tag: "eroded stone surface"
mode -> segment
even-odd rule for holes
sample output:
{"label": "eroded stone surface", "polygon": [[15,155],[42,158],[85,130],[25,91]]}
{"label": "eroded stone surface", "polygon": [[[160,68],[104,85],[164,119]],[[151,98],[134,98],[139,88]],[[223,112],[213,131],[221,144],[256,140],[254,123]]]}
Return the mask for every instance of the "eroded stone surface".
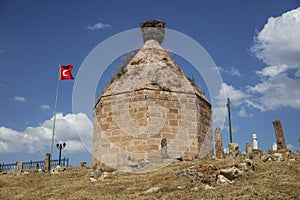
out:
{"label": "eroded stone surface", "polygon": [[278,150],[285,149],[286,149],[285,139],[284,139],[282,127],[281,122],[278,120],[274,121],[273,120],[273,124],[274,128],[277,141],[277,148]]}
{"label": "eroded stone surface", "polygon": [[216,151],[216,156],[219,160],[220,159],[224,158],[224,149],[222,143],[222,133],[220,128],[218,126],[215,130],[214,135],[215,133],[215,137]]}

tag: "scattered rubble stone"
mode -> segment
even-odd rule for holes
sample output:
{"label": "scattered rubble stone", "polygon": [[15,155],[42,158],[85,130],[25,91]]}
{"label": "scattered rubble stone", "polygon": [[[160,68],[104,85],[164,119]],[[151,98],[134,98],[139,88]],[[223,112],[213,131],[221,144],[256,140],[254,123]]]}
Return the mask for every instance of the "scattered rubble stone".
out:
{"label": "scattered rubble stone", "polygon": [[87,163],[86,161],[82,161],[81,163],[80,161],[80,166],[86,168],[87,166],[86,167]]}
{"label": "scattered rubble stone", "polygon": [[231,183],[236,179],[240,177],[245,173],[252,171],[255,169],[254,165],[252,161],[248,159],[247,159],[243,162],[236,162],[223,167],[218,166],[213,164],[209,164],[203,163],[189,167],[180,173],[176,175],[181,176],[187,176],[191,178],[193,180],[197,181],[197,183],[207,185],[206,187],[208,190],[208,186],[213,187],[217,185],[218,184],[227,183]]}
{"label": "scattered rubble stone", "polygon": [[229,143],[228,147],[229,145],[229,155],[231,158],[235,158],[238,157],[239,153],[240,153],[239,150],[239,145],[236,143]]}
{"label": "scattered rubble stone", "polygon": [[234,166],[230,167],[232,168],[221,169],[220,168],[219,173],[224,176],[231,181],[237,178],[238,177],[240,177],[243,173],[243,171]]}
{"label": "scattered rubble stone", "polygon": [[220,174],[221,175],[216,176],[218,177],[217,182],[219,184],[229,183],[233,183],[233,181],[231,181],[224,176]]}
{"label": "scattered rubble stone", "polygon": [[214,187],[207,185],[205,185],[204,189],[207,190],[216,189]]}
{"label": "scattered rubble stone", "polygon": [[160,190],[160,188],[158,187],[154,187],[152,188],[151,188],[144,192],[144,194],[147,194],[154,193]]}
{"label": "scattered rubble stone", "polygon": [[65,172],[66,171],[66,167],[62,167],[58,165],[59,166],[57,166],[54,168],[50,170],[50,174],[58,174],[62,172]]}
{"label": "scattered rubble stone", "polygon": [[190,190],[194,192],[195,192],[199,191],[199,187],[194,187]]}
{"label": "scattered rubble stone", "polygon": [[275,153],[273,154],[267,154],[262,156],[261,159],[263,162],[272,161],[284,161],[283,154],[279,153]]}
{"label": "scattered rubble stone", "polygon": [[27,171],[25,171],[21,174],[26,175],[28,175],[31,174]]}
{"label": "scattered rubble stone", "polygon": [[249,154],[249,158],[252,159],[256,158],[260,159],[261,157],[261,150],[257,149],[253,149],[251,154]]}
{"label": "scattered rubble stone", "polygon": [[103,171],[98,165],[95,170],[92,173],[91,171],[90,180],[91,182],[95,182],[99,180],[105,180],[111,178],[115,175],[119,173],[118,171],[110,172]]}

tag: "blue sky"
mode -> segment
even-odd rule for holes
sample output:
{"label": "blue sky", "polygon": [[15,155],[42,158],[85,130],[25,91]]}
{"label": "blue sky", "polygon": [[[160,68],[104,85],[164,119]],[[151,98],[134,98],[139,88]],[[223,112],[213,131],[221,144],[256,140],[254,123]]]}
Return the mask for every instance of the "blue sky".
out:
{"label": "blue sky", "polygon": [[[263,150],[271,149],[275,139],[272,121],[281,120],[286,141],[290,149],[297,150],[300,126],[299,120],[300,116],[300,37],[300,2],[292,0],[282,1],[277,0],[255,1],[150,1],[98,1],[68,0],[60,1],[14,0],[6,1],[0,0],[0,109],[0,163],[13,162],[20,160],[43,160],[45,153],[50,151],[52,121],[59,65],[74,64],[73,74],[75,78],[82,63],[88,54],[100,43],[108,38],[124,31],[139,27],[139,23],[149,19],[160,19],[166,21],[167,28],[181,32],[192,38],[204,47],[217,65],[223,80],[222,86],[232,101],[232,116],[233,140],[240,144],[241,151],[244,151],[246,142],[251,142],[251,133],[257,133],[259,146]],[[90,164],[91,154],[83,148],[76,132],[73,128],[75,119],[80,121],[80,131],[85,132],[91,131],[92,120],[85,115],[72,112],[72,94],[74,81],[63,81],[60,85],[56,142],[68,142],[62,156],[70,156],[71,164],[78,165],[80,161],[87,160]],[[222,131],[224,146],[227,146],[229,140],[227,118]],[[193,74],[185,60],[175,58],[188,76]],[[205,88],[201,75],[196,77],[196,81]],[[218,102],[221,109],[225,102]],[[57,149],[54,149],[54,158],[56,158]]]}

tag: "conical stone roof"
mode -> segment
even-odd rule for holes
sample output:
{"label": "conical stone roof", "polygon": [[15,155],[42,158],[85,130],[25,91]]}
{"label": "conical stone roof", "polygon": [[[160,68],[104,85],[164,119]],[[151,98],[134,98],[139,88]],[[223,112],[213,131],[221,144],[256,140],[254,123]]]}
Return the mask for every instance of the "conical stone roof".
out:
{"label": "conical stone roof", "polygon": [[[183,72],[171,58],[168,52],[159,45],[162,39],[161,33],[157,34],[157,30],[153,33],[153,27],[145,27],[144,28],[146,22],[141,25],[144,40],[144,44],[142,48],[136,54],[133,58],[127,65],[125,68],[125,73],[121,76],[113,81],[104,92],[101,97],[125,93],[139,90],[144,89],[159,90],[176,92],[185,93],[194,93],[204,98],[205,99],[204,95],[196,88],[192,85]],[[148,28],[151,33],[147,35],[147,28]],[[164,28],[159,27],[164,33]],[[158,34],[160,36],[155,38],[155,33],[157,37]]]}

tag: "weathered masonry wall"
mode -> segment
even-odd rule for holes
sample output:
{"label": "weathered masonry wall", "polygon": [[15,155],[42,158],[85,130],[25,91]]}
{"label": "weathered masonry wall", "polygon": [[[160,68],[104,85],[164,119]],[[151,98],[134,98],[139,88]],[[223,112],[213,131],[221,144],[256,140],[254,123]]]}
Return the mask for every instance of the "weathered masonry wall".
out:
{"label": "weathered masonry wall", "polygon": [[184,155],[191,157],[198,157],[202,142],[207,134],[211,134],[211,106],[206,100],[194,94],[178,93],[163,91],[144,89],[136,91],[122,94],[107,96],[102,96],[100,100],[96,105],[94,111],[95,116],[93,140],[93,166],[98,165],[99,162],[110,163],[110,167],[114,168],[117,166],[126,166],[132,160],[146,159],[152,162],[161,162],[161,145],[162,139],[167,139],[167,153],[170,158],[178,158]]}

